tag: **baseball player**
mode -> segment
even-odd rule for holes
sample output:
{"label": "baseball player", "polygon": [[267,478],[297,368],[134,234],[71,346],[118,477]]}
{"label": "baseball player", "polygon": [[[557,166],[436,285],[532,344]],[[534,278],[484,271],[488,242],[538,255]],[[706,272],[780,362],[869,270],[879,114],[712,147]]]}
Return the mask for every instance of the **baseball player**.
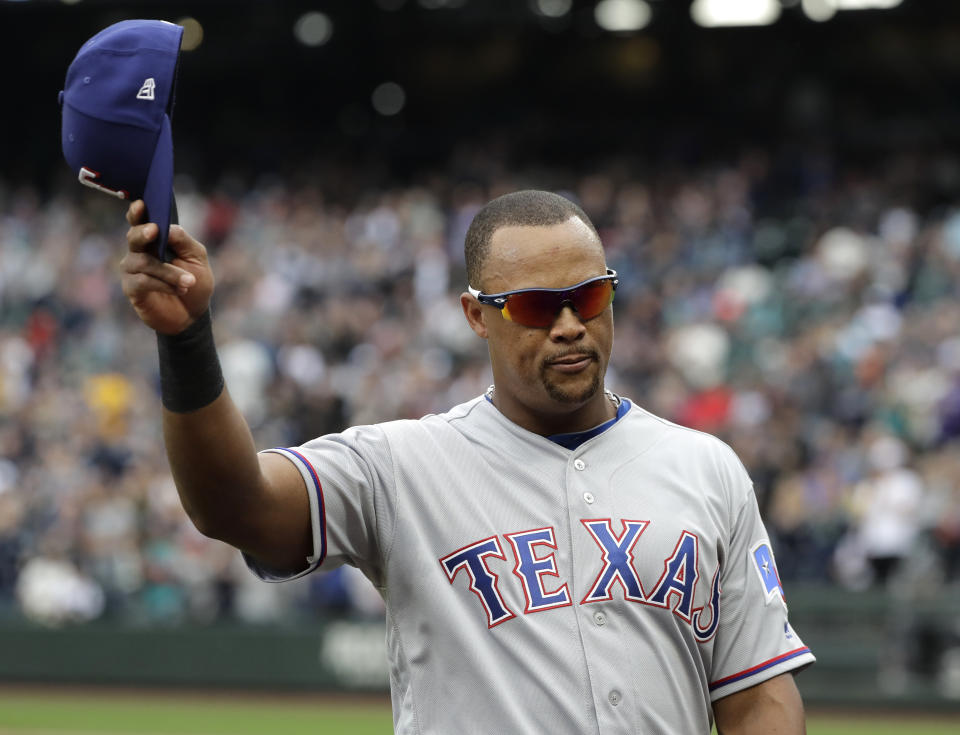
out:
{"label": "baseball player", "polygon": [[499,733],[578,735],[585,733],[709,733],[714,721],[720,733],[803,733],[803,708],[792,674],[815,659],[791,627],[773,556],[746,471],[731,450],[716,438],[669,423],[603,388],[613,337],[612,303],[618,283],[591,222],[576,205],[550,192],[522,191],[493,200],[475,217],[465,241],[470,288],[460,296],[467,324],[488,346],[495,384],[487,392],[440,415],[352,428],[293,447],[256,452],[247,425],[225,390],[213,341],[208,307],[214,283],[203,246],[178,227],[170,228],[173,263],[162,263],[147,253],[158,226],[142,222],[142,202],[130,205],[129,252],[123,263],[123,289],[142,320],[158,332],[164,433],[169,460],[184,506],[201,532],[239,547],[252,571],[266,581],[280,581],[346,563],[360,568],[382,594],[387,606],[387,632],[395,732],[406,734]]}

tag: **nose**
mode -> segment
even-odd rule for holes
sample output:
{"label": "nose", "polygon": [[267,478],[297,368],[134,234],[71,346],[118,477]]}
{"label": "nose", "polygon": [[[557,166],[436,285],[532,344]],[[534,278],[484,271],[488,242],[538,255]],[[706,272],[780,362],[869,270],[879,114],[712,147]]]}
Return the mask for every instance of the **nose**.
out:
{"label": "nose", "polygon": [[580,318],[577,312],[569,304],[565,304],[557,316],[550,330],[550,336],[553,341],[562,342],[573,342],[582,338],[586,332],[586,328],[584,322]]}

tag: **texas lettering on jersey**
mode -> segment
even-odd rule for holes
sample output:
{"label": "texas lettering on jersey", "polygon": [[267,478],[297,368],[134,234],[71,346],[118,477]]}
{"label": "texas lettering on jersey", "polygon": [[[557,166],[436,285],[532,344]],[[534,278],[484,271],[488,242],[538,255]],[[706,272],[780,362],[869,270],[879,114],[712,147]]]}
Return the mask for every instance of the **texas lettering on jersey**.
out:
{"label": "texas lettering on jersey", "polygon": [[[579,605],[612,600],[616,585],[626,601],[667,609],[693,628],[696,640],[705,643],[712,639],[717,630],[721,590],[719,564],[713,574],[707,604],[694,608],[696,589],[700,576],[698,567],[699,539],[697,535],[685,530],[681,532],[673,551],[665,560],[662,574],[649,590],[645,589],[634,565],[634,548],[650,522],[645,520],[621,520],[618,531],[610,519],[589,519],[580,522],[598,547],[599,573]],[[509,608],[500,591],[501,577],[491,566],[489,559],[507,560],[506,548],[510,548],[515,565],[512,572],[520,580],[526,601],[523,615],[575,604],[567,584],[561,579],[554,553],[557,549],[553,528],[548,527],[504,534],[508,547],[495,535],[469,544],[438,560],[452,585],[461,571],[467,577],[469,588],[478,598],[486,614],[488,627],[492,628],[516,617],[516,613]]]}

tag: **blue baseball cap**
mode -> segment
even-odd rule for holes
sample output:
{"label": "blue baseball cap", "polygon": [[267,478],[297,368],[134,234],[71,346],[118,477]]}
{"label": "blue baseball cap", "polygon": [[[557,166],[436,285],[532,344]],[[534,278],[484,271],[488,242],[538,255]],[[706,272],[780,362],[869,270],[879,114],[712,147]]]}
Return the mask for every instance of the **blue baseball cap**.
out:
{"label": "blue baseball cap", "polygon": [[97,33],[82,46],[68,69],[64,89],[60,94],[62,121],[62,148],[65,159],[77,175],[81,184],[125,200],[144,199],[147,211],[147,220],[159,224],[158,258],[165,259],[169,225],[176,220],[173,180],[174,167],[171,119],[182,31],[181,26],[159,20],[128,20],[116,23]]}

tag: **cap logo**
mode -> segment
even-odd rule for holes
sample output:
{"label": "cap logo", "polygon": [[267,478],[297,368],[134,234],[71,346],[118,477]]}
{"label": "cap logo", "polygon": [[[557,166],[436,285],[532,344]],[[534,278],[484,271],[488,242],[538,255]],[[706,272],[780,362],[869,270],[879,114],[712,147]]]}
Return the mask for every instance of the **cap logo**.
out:
{"label": "cap logo", "polygon": [[123,190],[114,189],[106,186],[98,182],[100,175],[99,173],[85,167],[81,167],[78,178],[80,183],[91,188],[104,192],[119,199],[129,199],[129,193]]}
{"label": "cap logo", "polygon": [[155,100],[155,88],[156,84],[154,78],[150,77],[145,80],[137,94],[136,98],[143,100]]}

